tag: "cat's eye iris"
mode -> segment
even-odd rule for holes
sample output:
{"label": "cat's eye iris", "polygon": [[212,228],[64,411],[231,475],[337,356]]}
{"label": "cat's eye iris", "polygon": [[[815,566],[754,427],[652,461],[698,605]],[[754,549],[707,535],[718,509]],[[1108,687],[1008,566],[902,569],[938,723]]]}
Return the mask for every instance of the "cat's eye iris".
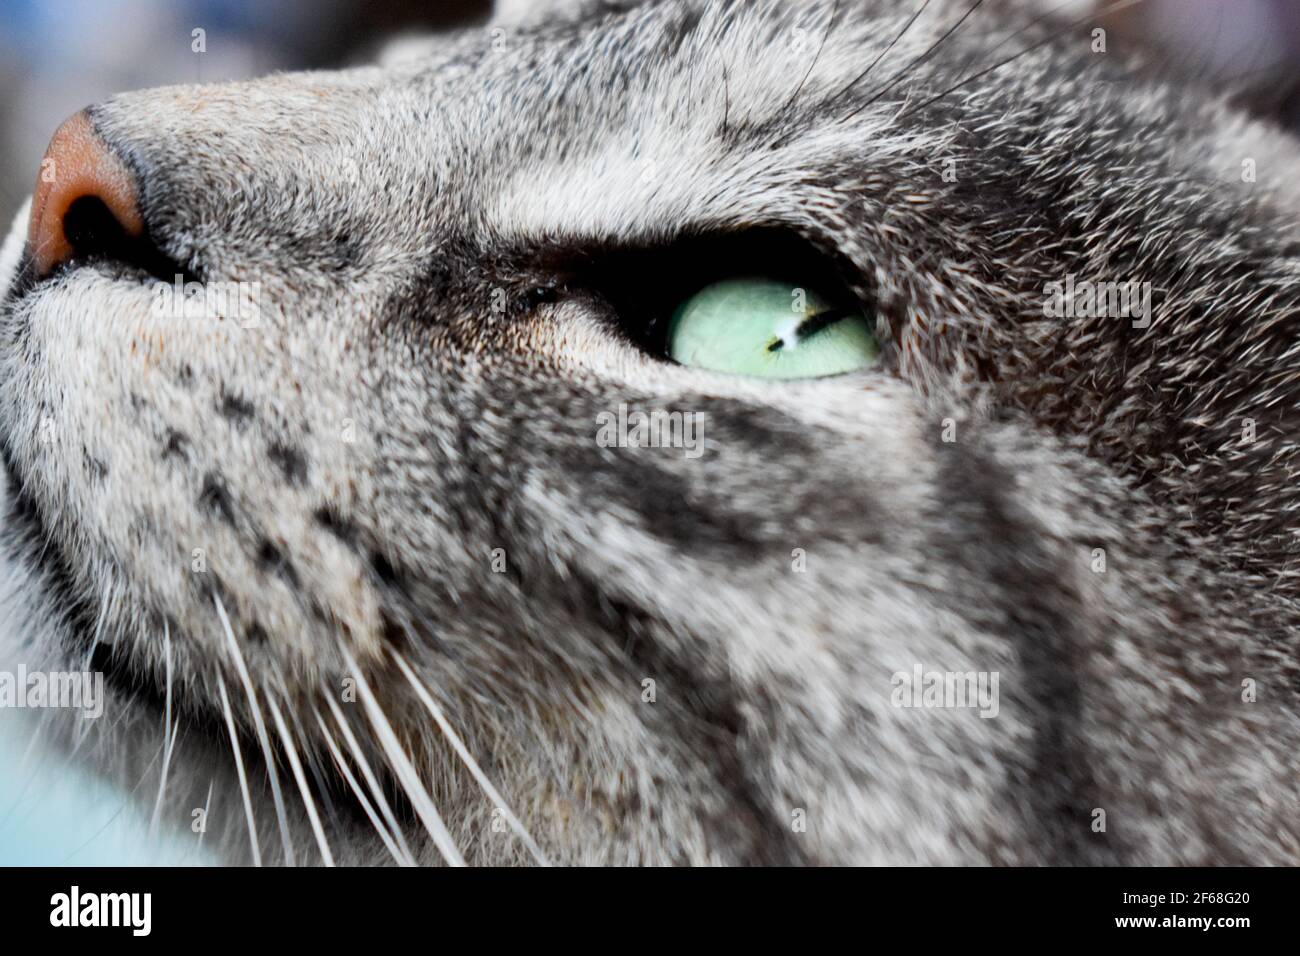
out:
{"label": "cat's eye iris", "polygon": [[834,300],[816,289],[763,277],[738,277],[715,282],[699,290],[680,305],[671,318],[667,333],[667,355],[680,364],[735,374],[781,379],[825,377],[873,366],[879,351],[871,323],[857,306]]}

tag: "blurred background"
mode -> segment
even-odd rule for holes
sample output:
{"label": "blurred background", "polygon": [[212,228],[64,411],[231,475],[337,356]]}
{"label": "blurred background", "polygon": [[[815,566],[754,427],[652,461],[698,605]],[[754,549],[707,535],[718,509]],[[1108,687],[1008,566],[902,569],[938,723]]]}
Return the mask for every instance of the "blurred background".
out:
{"label": "blurred background", "polygon": [[[487,18],[491,0],[0,0],[0,225],[0,233],[33,186],[44,149],[60,121],[85,106],[117,92],[167,84],[216,82],[254,77],[278,70],[334,67],[362,61],[391,36],[473,24]],[[205,52],[193,52],[193,30],[204,30]]]}
{"label": "blurred background", "polygon": [[[86,105],[119,91],[164,84],[207,82],[253,77],[275,70],[339,66],[362,60],[393,34],[468,25],[485,20],[491,0],[0,0],[0,221],[5,221],[30,189],[49,137],[62,119]],[[1139,39],[1159,47],[1172,69],[1215,77],[1219,83],[1248,87],[1258,107],[1300,128],[1300,0],[1147,0],[1111,20],[1117,43]],[[1098,0],[1042,0],[1072,10],[1105,5]],[[205,53],[191,51],[195,29],[204,30]],[[962,8],[969,0],[943,0]]]}

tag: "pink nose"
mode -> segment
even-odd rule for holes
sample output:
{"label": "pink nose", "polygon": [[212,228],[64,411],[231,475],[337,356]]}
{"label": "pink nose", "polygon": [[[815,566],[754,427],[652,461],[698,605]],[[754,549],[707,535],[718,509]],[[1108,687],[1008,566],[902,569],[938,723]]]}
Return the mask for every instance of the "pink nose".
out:
{"label": "pink nose", "polygon": [[144,231],[134,179],[124,163],[112,153],[95,132],[84,110],[65,121],[56,131],[45,154],[32,203],[26,248],[38,278],[47,275],[57,266],[83,253],[109,249],[117,239],[138,238]]}

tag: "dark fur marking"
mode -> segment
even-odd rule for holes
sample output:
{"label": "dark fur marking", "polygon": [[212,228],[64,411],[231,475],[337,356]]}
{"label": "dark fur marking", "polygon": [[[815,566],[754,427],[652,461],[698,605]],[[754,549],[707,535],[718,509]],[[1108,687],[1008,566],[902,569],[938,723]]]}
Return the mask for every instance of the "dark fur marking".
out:
{"label": "dark fur marking", "polygon": [[[572,445],[558,451],[557,471],[571,476],[579,483],[585,500],[614,502],[638,516],[643,529],[681,552],[746,564],[762,558],[763,554],[788,553],[789,541],[806,529],[815,529],[819,540],[849,544],[886,541],[891,521],[872,501],[870,486],[847,487],[813,472],[792,488],[776,487],[758,477],[741,484],[728,479],[739,472],[735,459],[750,467],[740,474],[761,475],[762,464],[778,449],[812,462],[821,454],[807,437],[788,434],[786,429],[770,430],[764,421],[790,421],[785,415],[757,413],[754,417],[739,413],[720,416],[720,425],[714,427],[712,416],[704,431],[719,448],[690,463],[667,461],[660,467],[655,460],[682,453],[679,449],[603,449],[588,445]],[[699,475],[687,475],[684,468],[699,469]]]}
{"label": "dark fur marking", "polygon": [[402,626],[387,610],[381,609],[381,617],[379,634],[381,641],[398,651],[404,651],[408,649],[409,642],[406,631]]}
{"label": "dark fur marking", "polygon": [[394,566],[390,559],[378,551],[374,551],[369,555],[370,565],[376,577],[387,586],[402,589],[405,575]]}
{"label": "dark fur marking", "polygon": [[702,412],[704,416],[703,432],[709,439],[730,447],[733,443],[754,454],[807,458],[814,457],[823,446],[808,439],[809,425],[773,407],[736,400],[687,394],[674,403],[682,409]]}
{"label": "dark fur marking", "polygon": [[236,525],[233,500],[221,475],[216,472],[210,472],[205,476],[202,489],[197,501],[198,505],[205,510],[217,516],[232,528]]}
{"label": "dark fur marking", "polygon": [[188,578],[190,586],[199,596],[209,609],[213,609],[213,597],[219,598],[233,622],[236,617],[236,606],[218,573],[209,566],[207,571],[191,573]]}
{"label": "dark fur marking", "polygon": [[[1030,818],[1030,832],[1011,837],[1020,854],[1032,849],[1038,862],[1050,865],[1124,863],[1119,841],[1091,832],[1091,808],[1106,805],[1092,772],[1088,741],[1077,731],[1083,722],[1080,659],[1085,652],[1074,619],[1080,596],[1068,588],[1069,577],[1039,541],[1041,533],[1007,496],[1015,489],[1014,477],[989,455],[978,454],[967,442],[938,445],[943,507],[949,511],[946,521],[933,522],[940,530],[936,535],[935,554],[954,554],[952,566],[969,568],[970,596],[954,595],[958,604],[982,610],[994,601],[1023,667],[1018,679],[1034,700],[1035,737],[1030,752],[1029,781],[1017,781],[1003,797],[1007,806],[1021,806]],[[984,586],[982,579],[1001,583]]]}
{"label": "dark fur marking", "polygon": [[221,400],[220,413],[237,427],[242,428],[248,425],[255,417],[255,409],[251,402],[237,395],[223,391]]}
{"label": "dark fur marking", "polygon": [[299,450],[279,442],[273,442],[268,448],[267,453],[272,462],[278,467],[288,483],[295,486],[300,486],[305,483],[307,475],[307,464],[304,456]]}
{"label": "dark fur marking", "polygon": [[728,812],[709,817],[710,838],[719,850],[745,865],[808,865],[811,861],[793,831],[765,805],[763,780],[755,778],[765,763],[751,752],[762,747],[761,741],[746,739],[740,689],[731,681],[709,675],[695,662],[673,658],[654,637],[655,619],[651,613],[624,601],[607,599],[597,583],[579,574],[580,593],[574,600],[573,613],[595,619],[599,630],[617,641],[615,653],[630,660],[634,674],[654,675],[664,690],[671,689],[671,697],[662,698],[648,717],[652,722],[683,723],[691,729],[662,730],[667,739],[700,741],[701,762],[730,800]]}
{"label": "dark fur marking", "polygon": [[162,460],[169,460],[173,458],[184,459],[188,457],[187,451],[189,443],[188,437],[183,433],[175,429],[169,429],[163,443]]}
{"label": "dark fur marking", "polygon": [[314,520],[324,529],[337,539],[350,547],[356,547],[357,531],[356,526],[348,519],[342,516],[330,506],[323,506],[313,513]]}
{"label": "dark fur marking", "polygon": [[296,589],[300,587],[300,579],[293,565],[273,543],[266,539],[262,539],[260,543],[257,558],[257,565],[264,571],[276,574],[281,577],[290,585]]}
{"label": "dark fur marking", "polygon": [[318,230],[292,232],[282,238],[286,253],[295,261],[304,263],[309,262],[318,269],[329,271],[343,271],[354,267],[361,261],[363,244],[355,239],[347,230],[340,228],[332,233],[327,226]]}
{"label": "dark fur marking", "polygon": [[639,516],[645,531],[668,542],[678,550],[716,555],[721,551],[734,560],[752,560],[761,543],[752,533],[753,521],[746,515],[722,509],[704,509],[693,505],[691,492],[694,486],[682,477],[652,465],[636,455],[617,455],[627,449],[611,449],[616,454],[606,455],[596,447],[576,446],[560,452],[561,471],[580,480],[587,499],[595,501],[612,501]]}
{"label": "dark fur marking", "polygon": [[89,454],[87,450],[83,449],[84,462],[88,478],[92,484],[100,484],[108,474],[108,467],[103,461]]}

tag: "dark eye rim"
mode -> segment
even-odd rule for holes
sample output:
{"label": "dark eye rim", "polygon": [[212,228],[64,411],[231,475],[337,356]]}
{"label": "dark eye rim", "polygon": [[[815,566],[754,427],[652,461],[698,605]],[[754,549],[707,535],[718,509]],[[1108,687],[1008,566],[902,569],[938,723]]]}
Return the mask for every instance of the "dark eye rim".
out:
{"label": "dark eye rim", "polygon": [[671,317],[681,303],[713,282],[744,276],[764,276],[815,289],[837,309],[856,312],[874,320],[878,314],[874,297],[853,293],[865,285],[836,251],[826,249],[789,229],[758,228],[736,232],[698,232],[658,245],[612,247],[587,253],[567,270],[565,286],[574,291],[581,290],[606,306],[611,331],[651,357],[670,363],[667,338]]}

